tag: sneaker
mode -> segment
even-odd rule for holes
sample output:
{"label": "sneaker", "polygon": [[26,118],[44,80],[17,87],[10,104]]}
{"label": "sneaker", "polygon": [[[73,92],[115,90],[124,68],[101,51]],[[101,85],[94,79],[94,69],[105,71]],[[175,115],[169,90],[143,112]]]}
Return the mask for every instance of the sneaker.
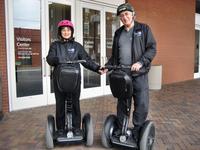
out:
{"label": "sneaker", "polygon": [[64,129],[58,129],[57,133],[59,134],[57,135],[64,135]]}
{"label": "sneaker", "polygon": [[82,132],[80,128],[77,128],[73,130],[73,132],[76,136],[80,136]]}
{"label": "sneaker", "polygon": [[117,129],[115,130],[114,130],[113,134],[116,136],[120,136],[122,134],[121,129]]}

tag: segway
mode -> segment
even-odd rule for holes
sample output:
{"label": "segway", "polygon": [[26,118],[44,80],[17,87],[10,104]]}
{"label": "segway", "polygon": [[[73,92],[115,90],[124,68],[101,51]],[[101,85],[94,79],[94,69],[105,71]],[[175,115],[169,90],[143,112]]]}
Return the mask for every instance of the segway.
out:
{"label": "segway", "polygon": [[133,91],[132,79],[131,78],[124,70],[130,69],[132,67],[128,66],[121,65],[119,66],[106,66],[107,70],[108,69],[113,71],[109,74],[109,78],[111,91],[114,97],[126,101],[127,106],[129,106],[126,111],[126,116],[124,117],[122,127],[119,127],[118,123],[118,119],[116,115],[109,115],[106,119],[104,123],[104,125],[102,133],[102,143],[105,148],[110,148],[114,146],[127,148],[141,150],[152,150],[154,145],[155,139],[155,127],[152,121],[150,120],[145,121],[139,133],[139,137],[138,141],[136,141],[132,132],[133,128],[128,127],[130,114],[131,106],[131,104],[129,99],[132,97]]}
{"label": "segway", "polygon": [[[46,147],[50,149],[54,148],[55,145],[64,144],[86,143],[84,144],[87,146],[91,146],[93,143],[93,126],[92,119],[89,113],[87,113],[83,116],[82,121],[82,126],[80,135],[76,135],[74,132],[72,124],[72,95],[65,100],[65,128],[62,134],[60,134],[58,130],[56,130],[55,124],[55,120],[53,115],[48,115],[47,119],[46,130]],[[65,63],[69,64],[67,65],[60,65],[60,69],[59,74],[56,81],[57,81],[59,89],[60,90],[67,93],[71,93],[76,90],[77,86],[78,80],[80,73],[79,69],[78,69],[72,64],[86,62],[83,60],[78,60],[76,61],[66,61]]]}

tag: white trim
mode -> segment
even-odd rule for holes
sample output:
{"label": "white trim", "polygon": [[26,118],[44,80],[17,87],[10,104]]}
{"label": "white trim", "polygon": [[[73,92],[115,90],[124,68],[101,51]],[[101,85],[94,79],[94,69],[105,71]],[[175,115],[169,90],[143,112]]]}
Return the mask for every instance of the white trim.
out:
{"label": "white trim", "polygon": [[[43,17],[44,17],[43,21],[45,22],[42,26],[44,29],[45,33],[44,38],[45,36],[45,48],[43,52],[46,53],[42,56],[47,56],[49,48],[50,43],[49,42],[49,32],[46,30],[49,29],[49,3],[50,1],[47,0],[46,0],[43,7],[44,8],[44,12]],[[47,100],[47,104],[53,104],[55,103],[55,99],[53,94],[51,94],[50,79],[50,67],[47,63],[47,62],[45,63],[46,67],[46,88]],[[53,2],[55,1],[51,1],[52,2]]]}
{"label": "white trim", "polygon": [[[195,17],[195,30],[199,30],[199,47],[200,45],[200,14],[197,14],[196,12]],[[194,74],[194,78],[197,79],[195,78],[200,78],[200,46],[199,49],[199,72],[195,73]]]}
{"label": "white trim", "polygon": [[47,93],[49,90],[47,76],[49,70],[48,69],[45,56],[47,55],[47,45],[49,41],[48,41],[46,37],[47,37],[48,34],[49,36],[49,32],[47,31],[48,27],[48,21],[46,21],[46,17],[48,13],[46,13],[47,6],[46,1],[41,1],[41,21],[40,19],[41,25],[41,53],[42,71],[43,87],[43,92],[45,100],[46,98],[45,105],[49,104],[48,103],[48,95]]}
{"label": "white trim", "polygon": [[80,1],[91,4],[95,4],[109,7],[114,8],[115,8],[121,4],[125,2],[125,0],[116,0],[112,1],[104,0],[80,0]]}
{"label": "white trim", "polygon": [[15,58],[10,50],[13,50],[14,48],[13,40],[11,39],[14,39],[13,34],[13,20],[9,18],[12,18],[12,13],[13,15],[12,9],[13,11],[12,3],[13,5],[12,0],[5,0],[5,18],[6,26],[5,24],[6,30],[6,43],[7,59],[7,65],[8,81],[8,88],[9,104],[9,111],[12,111],[13,109],[13,103],[14,95],[16,95],[12,87],[15,87],[14,82],[10,82],[13,81],[14,81],[12,77],[13,68],[9,66],[14,63],[12,62],[15,60],[10,58]]}
{"label": "white trim", "polygon": [[195,25],[200,25],[200,14],[196,13],[195,14]]}

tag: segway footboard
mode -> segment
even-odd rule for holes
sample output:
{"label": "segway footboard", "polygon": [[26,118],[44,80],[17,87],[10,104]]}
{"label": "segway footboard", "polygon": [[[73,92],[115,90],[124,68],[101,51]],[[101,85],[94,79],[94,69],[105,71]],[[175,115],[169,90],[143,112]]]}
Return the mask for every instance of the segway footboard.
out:
{"label": "segway footboard", "polygon": [[78,136],[73,136],[72,138],[68,138],[67,135],[66,133],[66,135],[62,135],[57,137],[56,139],[56,143],[60,143],[58,144],[64,143],[62,144],[66,143],[69,144],[82,143],[83,141],[83,136],[82,135]]}
{"label": "segway footboard", "polygon": [[[132,135],[121,135],[119,136],[114,134],[111,138],[111,141],[113,145],[119,147],[119,146],[122,147],[134,149],[138,149],[138,145],[137,144],[133,138]],[[119,138],[124,138],[125,140],[123,142],[119,140],[121,139]]]}

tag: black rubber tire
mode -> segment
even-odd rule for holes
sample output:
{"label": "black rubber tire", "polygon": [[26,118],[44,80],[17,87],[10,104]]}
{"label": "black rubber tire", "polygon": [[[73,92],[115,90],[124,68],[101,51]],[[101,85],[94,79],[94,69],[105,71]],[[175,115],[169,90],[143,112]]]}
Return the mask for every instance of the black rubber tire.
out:
{"label": "black rubber tire", "polygon": [[155,137],[155,127],[152,121],[148,120],[144,123],[144,124],[142,128],[140,133],[140,137],[139,146],[140,150],[152,150],[154,149]]}
{"label": "black rubber tire", "polygon": [[82,128],[84,136],[85,144],[87,146],[92,146],[93,144],[93,135],[94,137],[93,130],[93,123],[91,115],[88,113],[86,113],[83,118],[82,123]]}
{"label": "black rubber tire", "polygon": [[46,136],[45,134],[46,142],[46,147],[49,149],[53,149],[54,148],[54,144],[53,137],[55,133],[55,121],[53,116],[52,115],[48,115],[47,119],[46,130]]}
{"label": "black rubber tire", "polygon": [[106,148],[110,148],[112,147],[111,138],[113,131],[116,127],[116,122],[117,118],[116,115],[109,115],[106,119],[104,123],[104,128],[103,126],[101,141],[102,139],[102,145]]}

